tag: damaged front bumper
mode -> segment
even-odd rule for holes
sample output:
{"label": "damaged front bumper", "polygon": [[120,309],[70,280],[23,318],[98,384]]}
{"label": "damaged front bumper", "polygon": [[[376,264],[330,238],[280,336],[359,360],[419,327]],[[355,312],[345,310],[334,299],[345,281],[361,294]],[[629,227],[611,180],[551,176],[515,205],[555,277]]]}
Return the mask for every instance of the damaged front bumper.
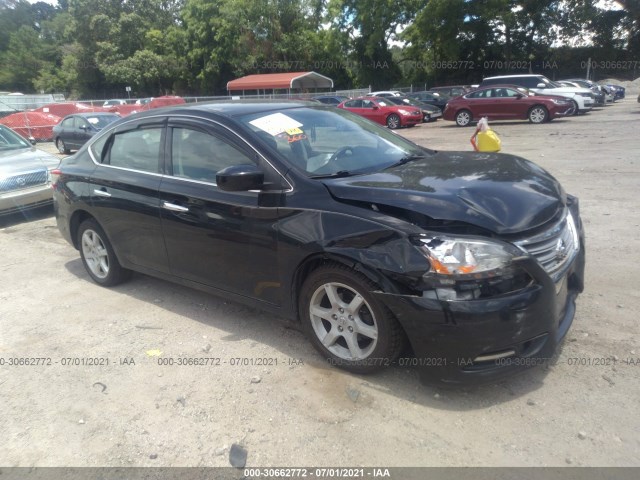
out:
{"label": "damaged front bumper", "polygon": [[375,293],[390,309],[403,327],[411,344],[415,357],[401,360],[402,364],[418,366],[423,381],[430,383],[461,384],[468,385],[492,382],[534,366],[545,364],[550,360],[571,326],[575,312],[575,300],[583,289],[585,261],[584,235],[580,226],[580,248],[574,257],[552,278],[534,257],[522,257],[517,266],[532,279],[527,285],[512,292],[476,299],[463,299],[393,294],[381,292]]}

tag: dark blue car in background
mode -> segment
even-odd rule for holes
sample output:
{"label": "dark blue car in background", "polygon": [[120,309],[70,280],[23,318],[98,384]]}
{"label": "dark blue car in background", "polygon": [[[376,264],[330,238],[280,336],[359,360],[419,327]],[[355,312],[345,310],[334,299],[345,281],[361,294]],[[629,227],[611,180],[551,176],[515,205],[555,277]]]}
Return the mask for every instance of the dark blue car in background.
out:
{"label": "dark blue car in background", "polygon": [[80,148],[91,138],[98,132],[111,123],[119,119],[121,116],[111,113],[80,113],[66,116],[60,123],[53,128],[53,139],[57,148],[60,153],[68,154],[72,150],[76,150]]}

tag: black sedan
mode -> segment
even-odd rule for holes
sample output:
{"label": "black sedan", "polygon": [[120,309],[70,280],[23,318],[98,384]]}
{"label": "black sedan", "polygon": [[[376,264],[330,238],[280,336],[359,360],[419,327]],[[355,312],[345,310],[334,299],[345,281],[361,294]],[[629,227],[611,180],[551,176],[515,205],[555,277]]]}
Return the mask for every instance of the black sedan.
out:
{"label": "black sedan", "polygon": [[451,97],[444,94],[440,94],[435,92],[424,91],[426,92],[417,92],[408,94],[408,96],[426,104],[432,105],[439,108],[443,111]]}
{"label": "black sedan", "polygon": [[350,99],[349,97],[340,95],[323,95],[314,97],[312,99],[324,104],[336,106],[345,101]]}
{"label": "black sedan", "polygon": [[119,119],[120,116],[110,113],[79,113],[66,116],[59,124],[53,127],[53,139],[57,148],[60,153],[68,154],[72,150],[76,150],[80,148],[91,138],[98,132],[111,123]]}
{"label": "black sedan", "polygon": [[425,103],[410,97],[404,97],[397,96],[393,97],[388,97],[384,99],[396,105],[402,106],[407,105],[419,108],[422,112],[423,116],[423,122],[437,121],[437,119],[442,117],[442,110],[436,106]]}
{"label": "black sedan", "polygon": [[[570,328],[575,312],[575,299],[583,289],[584,239],[577,198],[566,194],[558,182],[539,166],[513,155],[431,151],[348,111],[302,102],[235,102],[175,107],[133,115],[107,127],[75,155],[64,159],[55,174],[54,204],[59,230],[79,252],[89,277],[102,286],[113,286],[127,279],[133,271],[167,279],[299,320],[314,346],[333,365],[363,374],[396,363],[421,365],[425,380],[468,383],[492,380],[547,360]],[[398,358],[408,340],[415,356]]]}

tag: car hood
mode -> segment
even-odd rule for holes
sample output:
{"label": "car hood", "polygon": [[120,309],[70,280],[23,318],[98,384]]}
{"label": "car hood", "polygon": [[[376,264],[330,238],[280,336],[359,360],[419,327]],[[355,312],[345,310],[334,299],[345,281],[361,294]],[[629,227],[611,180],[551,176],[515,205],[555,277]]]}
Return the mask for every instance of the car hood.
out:
{"label": "car hood", "polygon": [[33,148],[24,148],[16,150],[8,150],[4,151],[0,149],[0,175],[8,175],[17,174],[45,167],[51,169],[55,168],[59,163],[59,159],[43,151]]}
{"label": "car hood", "polygon": [[326,179],[322,180],[333,196],[339,200],[389,206],[419,213],[433,219],[462,222],[486,229],[499,234],[510,234],[522,232],[540,226],[552,219],[564,208],[566,197],[561,185],[548,173],[537,165],[522,158],[506,154],[458,152],[439,152],[432,155],[375,173],[342,178]]}
{"label": "car hood", "polygon": [[547,94],[537,94],[532,98],[537,99],[557,100],[566,102],[568,101],[566,96]]}
{"label": "car hood", "polygon": [[[543,89],[552,93],[550,94],[561,93],[569,93],[578,94],[576,93],[585,94],[594,94],[591,90],[587,88],[575,87],[557,87],[553,88]],[[539,90],[542,91],[542,89]]]}
{"label": "car hood", "polygon": [[441,109],[435,106],[429,105],[430,104],[427,104],[423,105],[419,106],[421,107],[416,107],[422,109],[423,111],[427,111],[429,113],[437,113],[441,112]]}

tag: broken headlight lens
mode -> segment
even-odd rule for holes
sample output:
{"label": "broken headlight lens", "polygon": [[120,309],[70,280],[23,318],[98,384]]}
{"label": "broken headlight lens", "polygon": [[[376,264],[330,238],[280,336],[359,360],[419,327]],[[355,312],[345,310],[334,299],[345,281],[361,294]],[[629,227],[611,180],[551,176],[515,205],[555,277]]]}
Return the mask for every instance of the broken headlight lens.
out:
{"label": "broken headlight lens", "polygon": [[439,236],[419,236],[420,248],[429,260],[431,267],[428,274],[434,273],[454,277],[467,276],[471,278],[483,278],[498,275],[505,269],[511,266],[515,258],[522,255],[520,251],[509,245],[488,240],[455,238],[437,235]]}

